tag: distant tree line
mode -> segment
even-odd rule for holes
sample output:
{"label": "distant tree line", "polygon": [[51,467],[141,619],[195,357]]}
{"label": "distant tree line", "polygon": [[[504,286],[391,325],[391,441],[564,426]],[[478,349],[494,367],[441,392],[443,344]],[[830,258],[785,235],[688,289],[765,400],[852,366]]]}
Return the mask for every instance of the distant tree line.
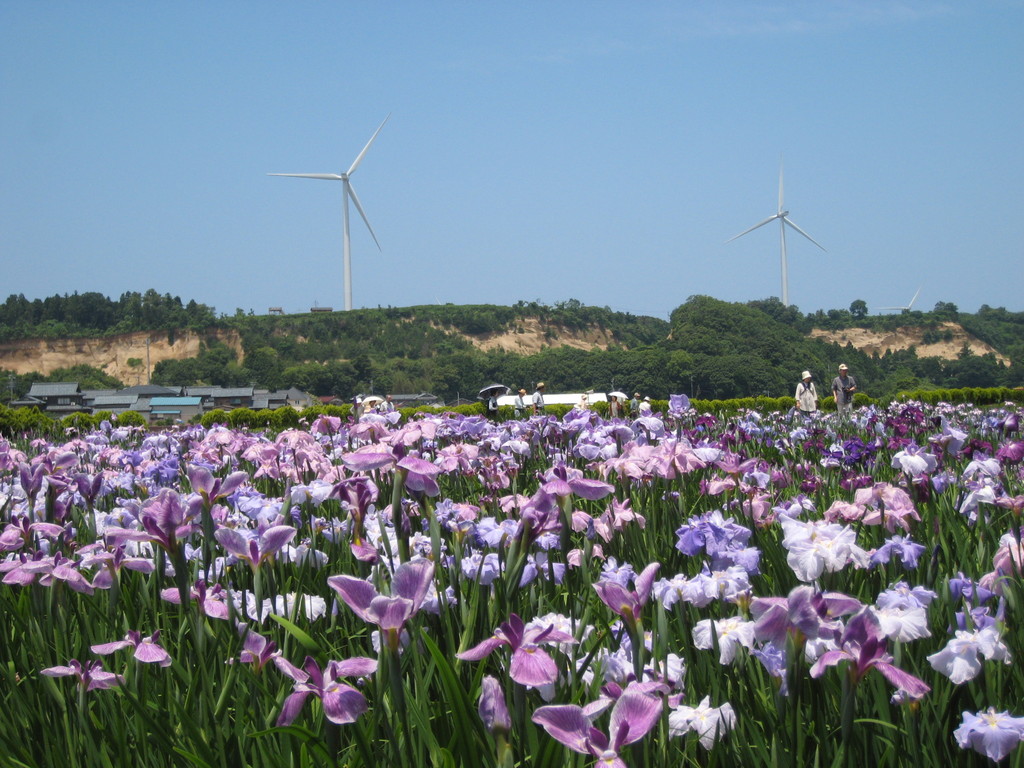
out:
{"label": "distant tree line", "polygon": [[217,321],[213,308],[191,300],[185,305],[181,299],[149,289],[145,293],[125,292],[116,301],[95,292],[77,293],[32,300],[26,299],[23,294],[10,295],[0,307],[0,341],[30,338],[60,338],[111,335],[136,331],[182,329],[187,328],[200,329],[214,325]]}
{"label": "distant tree line", "polygon": [[[116,302],[91,293],[31,301],[13,295],[0,308],[0,329],[8,336],[18,336],[11,328],[66,328],[68,336],[142,330],[216,326],[237,330],[242,340],[243,358],[223,343],[207,341],[194,359],[161,361],[153,369],[153,383],[175,385],[257,386],[269,389],[295,387],[314,394],[347,398],[365,392],[431,392],[449,401],[459,397],[472,400],[482,385],[495,381],[529,390],[542,379],[551,391],[639,391],[657,398],[681,391],[698,398],[781,397],[789,395],[802,370],[811,370],[824,394],[840,362],[850,365],[867,395],[888,398],[901,391],[965,387],[1014,387],[1024,385],[1024,314],[984,307],[975,315],[960,313],[955,305],[940,301],[932,311],[869,317],[864,301],[855,301],[849,309],[806,314],[773,298],[734,305],[705,296],[692,296],[672,313],[669,321],[586,306],[574,299],[551,306],[525,301],[509,307],[486,305],[435,305],[279,316],[214,316],[214,309],[151,291],[125,294]],[[893,330],[903,325],[922,326],[926,343],[943,339],[945,320],[954,320],[1011,359],[1009,367],[991,355],[977,356],[965,348],[956,359],[918,358],[915,348],[873,356],[807,336],[811,328]],[[540,328],[552,344],[564,330],[604,329],[613,341],[608,348],[549,347],[533,355],[480,350],[469,337],[525,332],[527,326]],[[112,388],[110,377],[87,367],[46,376],[2,374],[0,402],[22,394],[37,380],[79,380],[84,388]]]}

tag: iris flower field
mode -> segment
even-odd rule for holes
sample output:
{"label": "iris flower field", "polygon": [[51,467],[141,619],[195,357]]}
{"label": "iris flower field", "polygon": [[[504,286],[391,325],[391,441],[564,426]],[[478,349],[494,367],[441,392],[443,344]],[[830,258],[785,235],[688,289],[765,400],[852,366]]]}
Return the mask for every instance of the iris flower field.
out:
{"label": "iris flower field", "polygon": [[540,767],[1024,765],[1024,579],[1024,447],[1019,406],[927,405],[911,401],[859,408],[847,422],[833,413],[795,419],[788,413],[698,414],[681,395],[659,412],[633,420],[605,420],[592,410],[499,423],[461,414],[366,414],[357,422],[327,415],[279,432],[195,426],[154,431],[106,422],[92,432],[0,439],[0,763],[13,766],[431,766]]}

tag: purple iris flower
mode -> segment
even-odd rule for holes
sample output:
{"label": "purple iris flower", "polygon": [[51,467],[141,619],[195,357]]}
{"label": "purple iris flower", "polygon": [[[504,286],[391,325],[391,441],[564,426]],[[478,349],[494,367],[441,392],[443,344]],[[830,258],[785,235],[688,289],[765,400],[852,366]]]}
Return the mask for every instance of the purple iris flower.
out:
{"label": "purple iris flower", "polygon": [[369,658],[357,657],[341,661],[330,660],[322,672],[312,657],[307,656],[302,669],[297,668],[282,657],[275,658],[275,664],[282,673],[295,680],[294,691],[286,700],[276,726],[288,726],[295,720],[307,698],[312,694],[321,699],[325,716],[333,723],[344,724],[353,722],[369,708],[362,692],[338,680],[343,677],[363,677],[375,673],[378,661]]}
{"label": "purple iris flower", "polygon": [[538,687],[556,682],[558,675],[557,663],[539,645],[555,643],[573,643],[574,639],[572,635],[557,629],[552,625],[527,627],[519,616],[513,613],[507,622],[503,622],[492,636],[470,649],[456,655],[458,659],[466,661],[479,661],[503,645],[510,646],[512,653],[509,674],[513,680],[525,686]]}
{"label": "purple iris flower", "polygon": [[238,622],[239,633],[243,635],[243,649],[239,658],[239,662],[252,664],[257,672],[261,671],[268,662],[274,661],[281,656],[281,652],[277,650],[276,643],[255,632],[244,623]]}
{"label": "purple iris flower", "polygon": [[632,631],[640,620],[641,609],[646,605],[650,596],[655,578],[660,567],[660,563],[651,563],[634,579],[634,590],[628,590],[617,582],[603,579],[593,585],[601,600],[613,611],[623,618]]}
{"label": "purple iris flower", "polygon": [[[218,583],[209,588],[205,581],[201,579],[195,582],[190,591],[185,597],[196,602],[201,613],[208,617],[225,620],[229,619],[229,609],[225,590]],[[182,596],[178,588],[161,589],[161,599],[176,604],[181,604]]]}
{"label": "purple iris flower", "polygon": [[397,567],[392,578],[391,596],[381,595],[370,582],[350,576],[344,575],[328,577],[328,584],[356,615],[369,623],[377,625],[386,635],[387,648],[397,652],[402,629],[407,621],[417,613],[423,604],[431,586],[434,572],[434,563],[423,559],[404,562]]}
{"label": "purple iris flower", "polygon": [[826,669],[843,661],[849,661],[853,666],[853,677],[857,682],[872,669],[876,670],[889,682],[912,699],[921,698],[932,689],[918,678],[892,664],[892,658],[886,651],[886,637],[882,632],[878,619],[869,608],[864,608],[849,621],[839,641],[840,649],[824,652],[810,670],[810,675],[815,678],[821,677]]}
{"label": "purple iris flower", "polygon": [[972,580],[964,576],[963,572],[959,572],[957,577],[949,579],[949,587],[951,595],[954,599],[962,598],[971,603],[983,603],[995,596],[995,593],[981,586]]}
{"label": "purple iris flower", "polygon": [[676,531],[678,539],[676,545],[678,550],[691,557],[705,551],[711,559],[711,569],[720,570],[735,565],[739,565],[752,574],[758,573],[760,555],[759,550],[745,546],[753,532],[748,528],[738,524],[730,518],[724,518],[720,511],[714,510],[698,517],[693,517]]}
{"label": "purple iris flower", "polygon": [[888,540],[871,555],[870,560],[871,564],[876,566],[888,563],[891,559],[898,558],[904,569],[910,570],[917,567],[919,557],[924,553],[925,547],[912,541],[909,537],[895,535]]}
{"label": "purple iris flower", "polygon": [[1002,422],[1001,427],[1006,434],[1018,433],[1019,429],[1019,414],[1015,411],[1009,413]]}
{"label": "purple iris flower", "polygon": [[108,541],[117,544],[127,541],[148,541],[156,544],[171,554],[177,553],[179,546],[179,540],[187,538],[198,529],[198,524],[194,522],[200,511],[198,505],[193,503],[183,506],[181,497],[172,489],[164,488],[154,497],[147,500],[144,505],[139,519],[144,530],[111,527],[107,528],[105,534]]}
{"label": "purple iris flower", "polygon": [[786,598],[768,597],[755,599],[751,602],[750,611],[755,620],[754,632],[757,639],[769,641],[780,648],[785,648],[787,634],[791,634],[801,643],[806,640],[826,639],[831,640],[838,638],[842,632],[842,624],[837,617],[861,610],[864,606],[856,599],[840,593],[830,592],[826,593],[816,592],[811,586],[800,586],[793,589]]}
{"label": "purple iris flower", "polygon": [[104,671],[100,661],[90,661],[84,665],[77,660],[71,660],[67,666],[55,666],[41,670],[40,674],[50,677],[75,676],[82,690],[87,691],[102,689],[107,689],[118,686],[124,682],[124,678],[120,675]]}
{"label": "purple iris flower", "polygon": [[974,715],[966,710],[962,714],[962,723],[953,733],[960,747],[965,749],[969,747],[980,753],[984,754],[994,761],[1002,761],[1024,738],[1024,717],[1012,717],[1007,711],[997,712],[993,706]]}
{"label": "purple iris flower", "polygon": [[683,394],[669,395],[669,406],[668,415],[677,418],[691,409],[690,401],[687,395]]}
{"label": "purple iris flower", "polygon": [[493,734],[508,734],[511,730],[511,718],[505,700],[504,694],[497,679],[491,676],[485,676],[481,682],[481,693],[478,708],[479,714],[487,729]]}
{"label": "purple iris flower", "polygon": [[405,488],[415,492],[421,492],[430,497],[437,497],[440,492],[436,477],[440,472],[439,468],[428,461],[412,456],[407,456],[397,463],[398,469],[405,472]]}
{"label": "purple iris flower", "polygon": [[215,533],[215,538],[229,553],[240,560],[248,562],[253,570],[257,570],[263,562],[271,558],[296,536],[297,530],[290,526],[281,525],[270,527],[261,534],[248,536],[238,530],[229,528],[218,528]]}
{"label": "purple iris flower", "polygon": [[225,498],[235,492],[248,478],[248,473],[241,471],[233,473],[225,478],[215,478],[209,470],[201,466],[193,465],[188,468],[187,473],[191,486],[203,499],[205,503],[210,504],[220,499]]}
{"label": "purple iris flower", "polygon": [[661,699],[645,692],[628,690],[619,697],[611,711],[608,735],[595,728],[581,707],[574,705],[541,706],[534,712],[532,720],[543,728],[555,739],[576,752],[597,758],[597,764],[605,768],[629,768],[619,754],[622,748],[643,738],[659,720],[663,707]]}
{"label": "purple iris flower", "polygon": [[166,650],[161,647],[158,643],[160,632],[156,631],[149,637],[142,637],[140,632],[131,629],[125,636],[123,640],[91,646],[91,650],[98,655],[107,655],[124,648],[133,648],[135,660],[145,663],[155,663],[162,667],[169,666],[172,662]]}
{"label": "purple iris flower", "polygon": [[395,462],[395,456],[388,447],[379,443],[374,443],[369,445],[363,446],[352,452],[343,454],[341,458],[346,467],[355,472],[365,472],[392,466]]}
{"label": "purple iris flower", "polygon": [[1024,441],[1012,441],[1001,444],[996,453],[996,458],[1007,464],[1014,465],[1021,463],[1024,458]]}

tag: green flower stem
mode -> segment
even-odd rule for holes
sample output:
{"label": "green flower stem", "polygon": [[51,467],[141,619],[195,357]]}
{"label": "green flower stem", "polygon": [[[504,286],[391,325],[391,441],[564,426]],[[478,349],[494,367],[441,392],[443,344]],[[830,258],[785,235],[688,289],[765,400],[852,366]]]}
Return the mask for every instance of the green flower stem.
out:
{"label": "green flower stem", "polygon": [[395,479],[392,491],[391,507],[392,513],[392,519],[397,538],[400,562],[407,562],[410,558],[409,542],[405,531],[403,506],[402,505],[406,478],[408,474],[407,470],[399,468],[395,472]]}

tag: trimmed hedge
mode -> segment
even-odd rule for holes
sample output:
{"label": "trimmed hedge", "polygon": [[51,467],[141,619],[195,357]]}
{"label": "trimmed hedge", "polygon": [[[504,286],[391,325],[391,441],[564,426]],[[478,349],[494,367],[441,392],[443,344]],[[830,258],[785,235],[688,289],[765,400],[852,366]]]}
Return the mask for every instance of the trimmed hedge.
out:
{"label": "trimmed hedge", "polygon": [[[87,431],[98,427],[105,419],[120,426],[147,426],[146,418],[140,413],[131,410],[114,416],[109,410],[95,414],[75,413],[54,421],[36,407],[13,409],[0,405],[0,435],[11,437],[32,433],[59,434],[72,430]],[[282,430],[309,424],[322,414],[348,420],[353,406],[346,404],[339,406],[316,405],[299,411],[287,406],[272,410],[237,409],[230,411],[218,409],[203,414],[199,421],[206,429],[218,424],[239,428]],[[979,406],[994,406],[1009,402],[1024,404],[1024,388],[999,387],[925,390],[898,393],[896,401],[916,400],[929,405],[941,403],[973,403]],[[748,410],[764,411],[787,411],[793,407],[794,398],[758,396],[723,400],[691,400],[691,405],[698,413],[733,414]],[[398,410],[405,421],[420,413],[457,413],[463,415],[485,415],[484,403],[477,402],[448,408],[428,406]],[[561,418],[572,409],[570,405],[549,405],[545,410],[546,414]],[[856,407],[885,403],[856,392],[853,403]],[[668,400],[651,400],[652,410],[656,413],[668,413]],[[501,406],[497,420],[504,421],[515,418],[512,406]],[[831,395],[818,400],[822,411],[835,411],[835,403]],[[597,402],[590,407],[602,417],[608,416],[608,402]]]}

